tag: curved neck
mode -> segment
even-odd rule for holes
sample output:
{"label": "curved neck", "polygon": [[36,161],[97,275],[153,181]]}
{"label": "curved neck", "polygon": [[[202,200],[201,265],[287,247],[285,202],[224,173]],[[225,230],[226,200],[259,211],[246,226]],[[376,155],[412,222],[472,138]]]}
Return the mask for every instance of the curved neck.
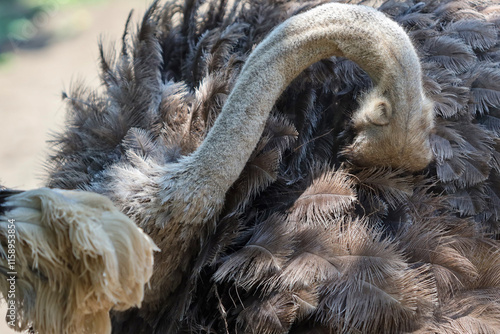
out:
{"label": "curved neck", "polygon": [[370,76],[374,82],[375,90],[379,92],[394,105],[391,110],[395,110],[400,102],[407,104],[413,101],[399,101],[401,96],[408,96],[407,91],[414,91],[419,103],[422,96],[420,65],[412,44],[405,32],[394,22],[372,8],[361,6],[332,3],[318,7],[289,19],[275,29],[251,54],[245,64],[234,87],[213,127],[202,144],[191,156],[191,163],[204,164],[192,168],[203,168],[203,175],[209,176],[222,191],[226,192],[239,176],[261,135],[269,113],[279,96],[294,78],[310,65],[322,59],[332,56],[346,57],[361,66]]}

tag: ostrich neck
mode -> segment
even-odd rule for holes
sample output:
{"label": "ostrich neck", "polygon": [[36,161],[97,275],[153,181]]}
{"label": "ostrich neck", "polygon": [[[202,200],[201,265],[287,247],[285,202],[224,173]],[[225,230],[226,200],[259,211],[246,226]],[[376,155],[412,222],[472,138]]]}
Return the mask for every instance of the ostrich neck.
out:
{"label": "ostrich neck", "polygon": [[[292,80],[311,64],[331,56],[345,57],[355,62],[367,72],[374,82],[374,88],[393,102],[421,92],[420,69],[418,58],[410,41],[403,29],[379,12],[369,7],[339,4],[327,4],[293,17],[276,28],[250,55],[243,68],[236,84],[228,98],[218,119],[202,144],[193,154],[194,161],[202,162],[204,166],[192,166],[203,170],[208,179],[213,180],[222,192],[227,191],[239,176],[262,134],[268,115],[277,99]],[[400,101],[400,103],[413,103],[410,101]],[[397,103],[392,107],[397,110]],[[413,90],[413,94],[406,93]]]}

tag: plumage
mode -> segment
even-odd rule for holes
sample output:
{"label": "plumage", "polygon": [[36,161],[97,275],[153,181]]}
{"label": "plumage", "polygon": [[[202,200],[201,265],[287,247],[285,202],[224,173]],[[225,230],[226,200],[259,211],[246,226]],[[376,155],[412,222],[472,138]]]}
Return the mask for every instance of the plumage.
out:
{"label": "plumage", "polygon": [[[242,80],[264,81],[280,59],[266,67],[256,55],[269,55],[277,41],[264,50],[258,47],[283,31],[283,24],[329,1],[275,1],[175,0],[153,3],[134,32],[129,17],[118,54],[100,45],[101,77],[104,89],[101,93],[77,85],[67,94],[68,118],[65,131],[54,138],[47,185],[56,189],[82,189],[109,197],[115,206],[142,228],[162,251],[155,254],[153,273],[140,308],[111,310],[112,333],[495,333],[500,331],[500,27],[500,8],[488,0],[353,1],[349,3],[373,5],[386,16],[377,16],[367,9],[355,21],[389,18],[399,24],[413,46],[419,68],[406,68],[397,56],[397,46],[388,43],[380,54],[366,49],[356,63],[344,57],[327,57],[309,66],[275,95],[260,129],[248,128],[257,117],[253,109],[265,102],[274,86],[255,93],[253,86],[241,87]],[[381,130],[414,101],[417,106],[404,119],[408,122],[401,138],[398,127],[379,138],[366,128]],[[244,101],[250,121],[224,108],[235,105],[234,96],[249,91],[253,94]],[[210,155],[232,155],[231,147],[239,147],[235,155],[242,167],[229,180],[234,161],[221,162]],[[15,192],[5,191],[0,194],[0,206],[5,212],[5,204]],[[394,76],[400,81],[377,94],[382,84]],[[374,49],[387,42],[382,31],[379,40],[370,42]],[[230,126],[231,134],[220,132],[220,124]],[[215,130],[225,135],[218,141],[212,136]],[[212,145],[223,142],[226,152]],[[196,162],[203,152],[206,163]],[[359,136],[367,132],[368,144]],[[405,53],[405,61],[414,56]]]}
{"label": "plumage", "polygon": [[109,199],[94,193],[41,189],[17,193],[3,191],[2,195],[8,196],[3,203],[0,254],[1,261],[0,273],[11,280],[15,277],[14,287],[6,278],[0,282],[1,292],[10,291],[3,296],[15,305],[15,315],[10,324],[16,330],[26,329],[35,324],[36,330],[45,333],[106,332],[110,331],[111,326],[108,313],[111,308],[126,309],[141,304],[145,285],[152,273],[153,250],[158,250],[151,240],[129,219],[115,208]]}

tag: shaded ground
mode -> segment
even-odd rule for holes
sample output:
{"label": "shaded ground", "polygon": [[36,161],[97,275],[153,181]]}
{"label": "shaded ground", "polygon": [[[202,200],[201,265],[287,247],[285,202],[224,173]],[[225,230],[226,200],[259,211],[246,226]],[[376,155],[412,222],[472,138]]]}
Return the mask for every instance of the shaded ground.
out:
{"label": "shaded ground", "polygon": [[137,8],[135,18],[146,8],[147,0],[116,0],[89,5],[73,7],[54,14],[44,29],[55,31],[56,38],[62,39],[38,50],[17,50],[7,63],[0,66],[0,183],[8,187],[23,188],[30,188],[41,185],[41,178],[43,174],[42,163],[46,156],[45,141],[49,139],[48,132],[60,128],[63,122],[65,110],[61,98],[61,90],[69,88],[71,82],[81,78],[93,86],[98,86],[97,67],[97,43],[99,36],[103,34],[105,42],[119,39],[130,8]]}
{"label": "shaded ground", "polygon": [[[0,184],[17,189],[29,189],[43,185],[43,162],[47,154],[47,143],[49,131],[60,129],[63,123],[65,113],[64,104],[61,100],[61,90],[69,88],[71,82],[80,78],[93,87],[98,86],[97,65],[98,48],[96,44],[101,33],[106,41],[114,41],[120,38],[128,12],[133,8],[137,9],[134,16],[136,22],[150,1],[146,0],[111,0],[100,3],[93,2],[89,5],[65,7],[58,11],[52,12],[48,21],[37,28],[44,32],[49,32],[52,37],[51,42],[42,48],[15,51],[7,62],[0,65]],[[5,322],[0,319],[0,333],[5,334],[14,332],[9,330]],[[0,318],[6,313],[2,306]]]}

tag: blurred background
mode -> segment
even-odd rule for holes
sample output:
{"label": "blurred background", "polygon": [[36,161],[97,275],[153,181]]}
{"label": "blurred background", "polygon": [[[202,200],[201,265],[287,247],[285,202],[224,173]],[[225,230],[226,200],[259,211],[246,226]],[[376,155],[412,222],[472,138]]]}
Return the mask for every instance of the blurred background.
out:
{"label": "blurred background", "polygon": [[[106,46],[120,39],[128,13],[134,8],[133,22],[137,22],[152,0],[0,0],[0,185],[20,189],[29,189],[42,186],[45,174],[43,163],[47,155],[47,142],[50,138],[50,133],[61,129],[64,123],[65,109],[61,97],[62,90],[67,90],[73,81],[81,81],[94,88],[99,86],[97,71],[98,50],[97,43],[100,37]],[[3,320],[6,311],[3,304],[0,310],[0,334],[14,333]]]}

